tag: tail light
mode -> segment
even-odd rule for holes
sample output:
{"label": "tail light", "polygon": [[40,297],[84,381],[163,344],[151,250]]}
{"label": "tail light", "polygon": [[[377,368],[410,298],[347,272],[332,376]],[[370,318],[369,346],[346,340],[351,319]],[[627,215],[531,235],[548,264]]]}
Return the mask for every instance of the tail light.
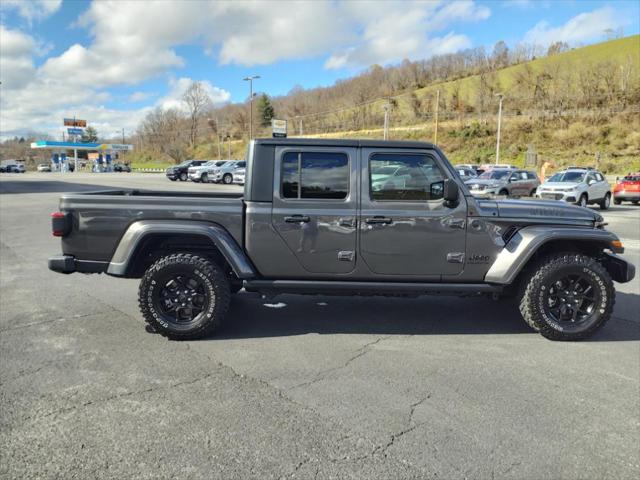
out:
{"label": "tail light", "polygon": [[51,214],[52,224],[52,232],[53,236],[59,237],[63,237],[69,234],[71,230],[71,221],[69,213],[59,212],[54,212]]}

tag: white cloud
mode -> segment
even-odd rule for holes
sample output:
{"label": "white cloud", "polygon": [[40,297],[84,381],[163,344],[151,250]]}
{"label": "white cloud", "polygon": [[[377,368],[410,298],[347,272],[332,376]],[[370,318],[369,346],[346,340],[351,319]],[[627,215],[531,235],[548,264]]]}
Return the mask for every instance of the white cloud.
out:
{"label": "white cloud", "polygon": [[582,13],[572,18],[562,25],[557,27],[553,27],[546,21],[540,22],[525,34],[524,41],[533,44],[546,46],[554,42],[561,41],[573,44],[580,42],[592,41],[603,38],[605,30],[609,28],[615,29],[626,24],[626,20],[620,17],[613,8],[607,6],[590,12]]}
{"label": "white cloud", "polygon": [[[175,108],[181,110],[185,110],[186,106],[182,100],[184,94],[194,80],[187,77],[183,77],[178,79],[170,79],[169,84],[170,90],[168,94],[157,101],[156,105],[166,109]],[[211,99],[213,105],[220,105],[230,100],[230,93],[218,87],[213,86],[209,81],[201,81],[202,86]]]}
{"label": "white cloud", "polygon": [[32,79],[36,71],[33,60],[33,56],[37,49],[35,40],[28,35],[16,30],[7,29],[4,25],[0,25],[0,79],[3,89],[12,90],[21,88]]}
{"label": "white cloud", "polygon": [[137,91],[135,92],[134,92],[128,96],[128,101],[134,103],[138,103],[143,101],[151,97],[153,95],[149,93],[141,91]]}
{"label": "white cloud", "polygon": [[325,67],[330,69],[367,66],[374,63],[386,64],[404,59],[428,58],[434,55],[454,52],[469,47],[472,42],[464,35],[450,32],[441,38],[432,34],[445,29],[454,22],[465,21],[482,21],[490,16],[490,10],[486,7],[477,5],[471,1],[463,1],[447,3],[414,1],[400,3],[376,2],[368,4],[359,13],[354,7],[364,7],[360,2],[350,4],[353,8],[351,13],[364,22],[363,36],[355,45],[351,45],[332,55],[325,63]]}
{"label": "white cloud", "polygon": [[3,0],[0,4],[2,10],[16,10],[18,14],[30,23],[45,19],[57,11],[62,4],[62,0]]}

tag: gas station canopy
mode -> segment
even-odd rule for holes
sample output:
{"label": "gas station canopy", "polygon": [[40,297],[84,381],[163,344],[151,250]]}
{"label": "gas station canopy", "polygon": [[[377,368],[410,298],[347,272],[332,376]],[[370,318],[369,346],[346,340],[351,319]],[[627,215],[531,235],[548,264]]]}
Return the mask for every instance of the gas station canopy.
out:
{"label": "gas station canopy", "polygon": [[129,144],[118,144],[96,143],[66,142],[64,141],[37,141],[31,143],[31,149],[67,149],[91,151],[133,151],[133,145]]}

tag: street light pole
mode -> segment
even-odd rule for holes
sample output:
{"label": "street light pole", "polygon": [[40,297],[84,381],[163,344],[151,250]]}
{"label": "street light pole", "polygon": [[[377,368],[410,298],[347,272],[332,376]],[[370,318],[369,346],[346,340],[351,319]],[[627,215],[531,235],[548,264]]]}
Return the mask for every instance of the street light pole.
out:
{"label": "street light pole", "polygon": [[503,93],[496,93],[495,96],[499,97],[499,104],[498,121],[497,132],[496,155],[496,159],[495,163],[498,164],[499,162],[500,149],[501,129],[502,106],[504,96]]}
{"label": "street light pole", "polygon": [[248,76],[242,79],[245,81],[249,81],[250,89],[250,111],[249,134],[249,139],[250,141],[253,137],[252,126],[253,128],[253,111],[252,107],[253,99],[253,89],[252,84],[254,79],[258,79],[261,77],[258,75],[251,75],[253,76]]}

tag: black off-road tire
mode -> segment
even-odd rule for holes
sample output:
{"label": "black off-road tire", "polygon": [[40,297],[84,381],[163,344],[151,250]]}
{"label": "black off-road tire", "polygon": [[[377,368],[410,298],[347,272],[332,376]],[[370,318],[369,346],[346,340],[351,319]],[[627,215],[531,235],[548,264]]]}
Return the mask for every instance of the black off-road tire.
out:
{"label": "black off-road tire", "polygon": [[[209,336],[220,325],[228,310],[230,301],[230,287],[226,276],[222,269],[206,258],[184,253],[178,253],[162,257],[148,268],[141,280],[139,288],[139,308],[146,322],[157,332],[168,338],[178,340],[190,340]],[[191,322],[185,325],[176,321],[172,322],[162,310],[159,298],[160,290],[172,276],[183,275],[195,277],[202,283],[202,287],[206,300],[205,307]]]}
{"label": "black off-road tire", "polygon": [[[526,323],[545,337],[552,340],[574,341],[588,338],[603,326],[611,317],[615,301],[615,291],[612,279],[602,264],[595,259],[586,255],[575,253],[562,253],[547,255],[529,269],[523,280],[523,287],[519,305],[519,309]],[[553,283],[553,279],[562,274],[584,274],[589,276],[596,285],[597,300],[594,306],[594,311],[584,325],[573,326],[569,324],[565,326],[553,320],[545,310],[545,293]],[[568,326],[573,330],[567,329]]]}

